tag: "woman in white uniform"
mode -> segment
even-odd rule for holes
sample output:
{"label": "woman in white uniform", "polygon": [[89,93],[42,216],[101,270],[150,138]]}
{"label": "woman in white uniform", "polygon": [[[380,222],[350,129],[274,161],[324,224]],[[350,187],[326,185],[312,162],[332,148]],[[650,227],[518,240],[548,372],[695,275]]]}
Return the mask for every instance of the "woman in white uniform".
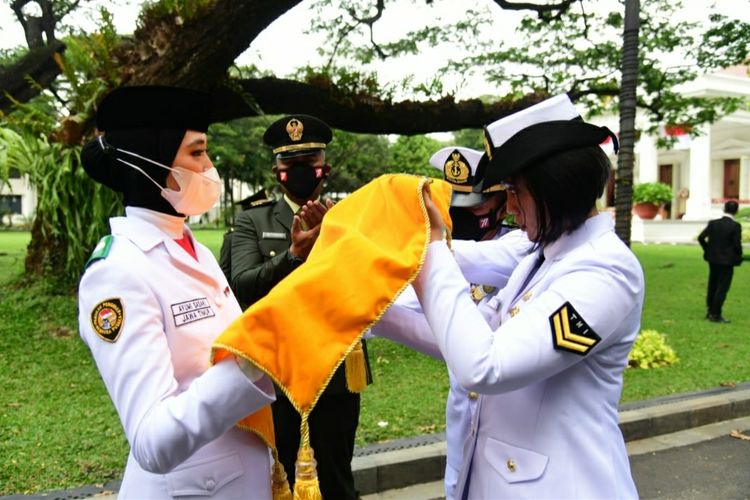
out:
{"label": "woman in white uniform", "polygon": [[433,204],[428,202],[432,231],[426,262],[414,286],[443,357],[460,385],[481,395],[471,425],[457,487],[456,498],[637,498],[622,434],[618,426],[618,406],[628,354],[639,330],[643,296],[643,274],[637,259],[615,234],[611,214],[596,212],[596,202],[608,180],[611,164],[599,145],[613,133],[577,119],[549,119],[545,108],[558,106],[558,100],[508,117],[486,127],[490,158],[485,181],[487,186],[503,179],[508,191],[507,209],[536,246],[536,251],[521,261],[504,288],[479,311],[468,296],[468,284],[447,245],[442,241],[443,223]]}
{"label": "woman in white uniform", "polygon": [[[430,164],[441,171],[453,190],[450,209],[452,223],[453,250],[457,260],[471,265],[472,260],[479,255],[487,253],[504,264],[503,270],[496,266],[497,276],[480,275],[481,280],[471,286],[473,300],[478,303],[487,295],[504,286],[512,270],[531,247],[524,234],[513,226],[504,225],[506,194],[501,191],[485,194],[480,191],[483,180],[483,170],[480,166],[482,160],[487,161],[482,152],[459,146],[448,146],[431,155]],[[380,320],[371,328],[374,335],[389,338],[427,355],[443,359],[422,313],[421,307],[412,287],[408,287]],[[476,409],[477,393],[468,391],[457,384],[449,370],[449,390],[446,403],[445,425],[446,445],[445,494],[446,500],[454,500],[458,473],[463,460],[464,443],[469,433],[472,416]],[[497,245],[474,245],[475,242],[497,241],[512,231]]]}
{"label": "woman in white uniform", "polygon": [[207,154],[208,96],[200,92],[166,87],[126,87],[113,91],[102,101],[97,114],[97,127],[105,134],[85,145],[81,159],[86,172],[97,181],[123,194],[126,216],[110,219],[111,234],[102,239],[88,263],[79,286],[79,331],[90,350],[117,411],[131,448],[118,497],[140,499],[205,497],[266,499],[271,497],[271,464],[269,450],[260,438],[234,425],[241,419],[273,401],[275,393],[269,380],[245,360],[230,359],[210,367],[209,358],[211,343],[241,311],[211,251],[195,240],[185,222],[186,216],[204,214],[218,199],[220,180]]}

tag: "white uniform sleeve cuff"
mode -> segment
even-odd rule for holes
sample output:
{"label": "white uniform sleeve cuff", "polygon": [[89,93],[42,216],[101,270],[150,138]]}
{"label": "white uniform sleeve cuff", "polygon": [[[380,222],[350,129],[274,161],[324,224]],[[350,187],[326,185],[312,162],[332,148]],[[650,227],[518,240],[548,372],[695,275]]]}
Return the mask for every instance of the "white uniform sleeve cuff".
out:
{"label": "white uniform sleeve cuff", "polygon": [[244,358],[235,356],[235,359],[239,367],[246,377],[252,382],[256,382],[263,376],[263,372],[258,369],[254,365]]}

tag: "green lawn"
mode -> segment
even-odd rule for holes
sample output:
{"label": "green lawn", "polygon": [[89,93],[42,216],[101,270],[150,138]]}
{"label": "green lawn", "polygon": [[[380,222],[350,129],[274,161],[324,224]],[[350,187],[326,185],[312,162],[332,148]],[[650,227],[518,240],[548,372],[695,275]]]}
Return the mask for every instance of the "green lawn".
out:
{"label": "green lawn", "polygon": [[[89,354],[77,334],[75,297],[56,294],[42,280],[22,289],[14,284],[20,274],[29,233],[0,232],[0,349],[0,471],[0,494],[30,493],[106,482],[120,477],[128,448],[118,419]],[[750,283],[747,263],[737,269],[724,314],[733,321],[728,325],[705,322],[704,291],[708,269],[697,246],[637,245],[633,248],[645,268],[647,287],[642,327],[662,331],[681,360],[671,367],[645,371],[627,370],[623,401],[631,401],[750,380],[750,313]],[[364,394],[358,444],[444,430],[444,404],[448,386],[445,368],[437,362],[380,338],[368,342],[375,382]],[[223,234],[221,230],[197,230],[196,237],[218,253]]]}

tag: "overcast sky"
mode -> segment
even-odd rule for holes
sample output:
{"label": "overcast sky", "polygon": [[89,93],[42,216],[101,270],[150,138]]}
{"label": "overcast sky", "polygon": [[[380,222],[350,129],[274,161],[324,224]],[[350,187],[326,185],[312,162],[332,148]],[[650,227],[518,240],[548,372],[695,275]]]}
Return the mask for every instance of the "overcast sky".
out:
{"label": "overcast sky", "polygon": [[[285,76],[295,68],[320,59],[315,49],[322,43],[322,38],[304,34],[309,17],[307,6],[310,2],[304,2],[278,19],[255,40],[251,46],[238,60],[239,64],[256,64],[259,68],[272,70],[279,76]],[[492,1],[458,2],[454,0],[436,0],[431,7],[421,2],[404,2],[387,8],[383,18],[376,26],[376,36],[379,41],[387,40],[414,28],[414,20],[430,19],[438,16],[445,20],[456,19],[463,15],[467,4],[474,6],[485,4],[494,9]],[[444,47],[439,50],[425,51],[418,56],[404,57],[394,61],[378,63],[372,68],[378,71],[381,81],[399,80],[410,73],[417,72],[417,79],[429,79],[443,63],[446,57],[456,57],[460,54]],[[686,20],[705,20],[708,6],[714,3],[720,12],[750,22],[750,0],[684,0],[688,7],[684,13]],[[114,14],[117,31],[132,34],[142,2],[131,0],[111,0],[105,3]],[[6,1],[0,5],[0,48],[8,48],[25,44],[23,32]],[[92,5],[67,18],[66,22],[91,30],[96,25],[92,19],[97,15],[96,5],[102,5],[101,1],[83,2]],[[447,84],[460,98],[488,93],[490,87],[474,78],[471,82]],[[509,11],[494,17],[498,20],[491,29],[492,36],[502,33],[511,34],[520,14]]]}

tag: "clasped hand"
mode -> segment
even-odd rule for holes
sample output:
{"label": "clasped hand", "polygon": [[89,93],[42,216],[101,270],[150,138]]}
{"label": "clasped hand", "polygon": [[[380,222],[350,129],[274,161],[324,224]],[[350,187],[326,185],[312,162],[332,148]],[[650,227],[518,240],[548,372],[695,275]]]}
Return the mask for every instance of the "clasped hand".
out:
{"label": "clasped hand", "polygon": [[[292,243],[290,247],[290,252],[295,256],[303,259],[307,258],[319,234],[322,221],[325,214],[334,204],[331,199],[326,199],[324,204],[317,200],[309,201],[302,205],[297,215],[295,215],[292,223],[291,236]],[[303,221],[306,228],[308,229],[303,229]]]}

